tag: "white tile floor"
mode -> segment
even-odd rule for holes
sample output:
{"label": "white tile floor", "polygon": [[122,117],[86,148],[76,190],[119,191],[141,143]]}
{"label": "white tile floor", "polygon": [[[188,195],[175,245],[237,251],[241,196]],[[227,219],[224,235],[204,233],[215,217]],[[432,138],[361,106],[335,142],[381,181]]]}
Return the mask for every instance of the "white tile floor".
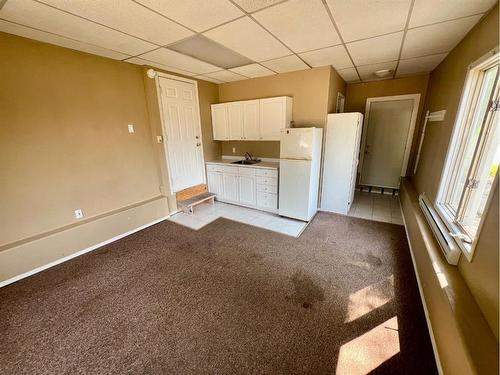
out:
{"label": "white tile floor", "polygon": [[358,217],[378,221],[387,222],[400,225],[403,225],[403,219],[401,213],[399,200],[398,196],[387,195],[378,193],[372,193],[356,191],[354,201],[348,214],[348,216]]}
{"label": "white tile floor", "polygon": [[169,220],[196,230],[201,228],[220,217],[267,229],[294,237],[298,237],[306,227],[307,223],[300,221],[282,217],[278,215],[262,211],[216,201],[213,206],[209,203],[203,203],[194,207],[194,215],[188,215],[181,212],[172,216]]}

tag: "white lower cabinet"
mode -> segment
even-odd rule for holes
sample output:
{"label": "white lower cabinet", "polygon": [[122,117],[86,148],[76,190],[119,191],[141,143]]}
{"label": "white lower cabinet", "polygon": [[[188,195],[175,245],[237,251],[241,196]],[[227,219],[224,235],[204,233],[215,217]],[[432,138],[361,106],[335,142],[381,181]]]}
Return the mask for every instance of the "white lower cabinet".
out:
{"label": "white lower cabinet", "polygon": [[227,173],[223,173],[223,199],[232,202],[239,202],[239,176],[234,174]]}
{"label": "white lower cabinet", "polygon": [[239,177],[239,201],[241,204],[254,206],[256,204],[256,185],[255,176],[247,176],[243,175]]}
{"label": "white lower cabinet", "polygon": [[276,169],[267,169],[247,167],[239,167],[216,164],[207,164],[207,172],[208,188],[209,192],[216,194],[217,200],[241,205],[273,212],[277,212],[278,196],[278,189],[277,182],[278,173]]}
{"label": "white lower cabinet", "polygon": [[223,176],[222,171],[208,171],[207,176],[208,190],[218,196],[222,196],[223,194]]}

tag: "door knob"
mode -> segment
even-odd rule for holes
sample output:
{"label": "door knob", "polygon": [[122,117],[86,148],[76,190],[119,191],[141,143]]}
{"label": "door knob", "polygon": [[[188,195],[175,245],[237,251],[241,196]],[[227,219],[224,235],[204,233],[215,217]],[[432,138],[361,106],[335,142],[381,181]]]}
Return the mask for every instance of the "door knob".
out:
{"label": "door knob", "polygon": [[199,139],[199,136],[195,136],[195,139]]}

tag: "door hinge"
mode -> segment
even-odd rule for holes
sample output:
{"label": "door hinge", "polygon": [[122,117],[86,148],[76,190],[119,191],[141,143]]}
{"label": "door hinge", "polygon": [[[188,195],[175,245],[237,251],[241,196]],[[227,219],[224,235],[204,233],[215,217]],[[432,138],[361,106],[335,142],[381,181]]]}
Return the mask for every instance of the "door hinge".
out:
{"label": "door hinge", "polygon": [[490,108],[490,111],[500,111],[500,99],[495,99],[497,100],[492,100]]}

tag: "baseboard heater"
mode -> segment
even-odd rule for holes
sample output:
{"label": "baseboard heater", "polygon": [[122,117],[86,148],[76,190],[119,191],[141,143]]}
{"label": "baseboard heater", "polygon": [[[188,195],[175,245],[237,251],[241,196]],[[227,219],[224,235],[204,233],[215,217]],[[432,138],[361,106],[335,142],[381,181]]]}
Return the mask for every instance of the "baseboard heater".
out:
{"label": "baseboard heater", "polygon": [[448,262],[453,265],[457,265],[461,253],[460,249],[453,238],[450,234],[445,224],[439,215],[434,209],[432,204],[423,192],[419,197],[419,205],[437,240]]}

